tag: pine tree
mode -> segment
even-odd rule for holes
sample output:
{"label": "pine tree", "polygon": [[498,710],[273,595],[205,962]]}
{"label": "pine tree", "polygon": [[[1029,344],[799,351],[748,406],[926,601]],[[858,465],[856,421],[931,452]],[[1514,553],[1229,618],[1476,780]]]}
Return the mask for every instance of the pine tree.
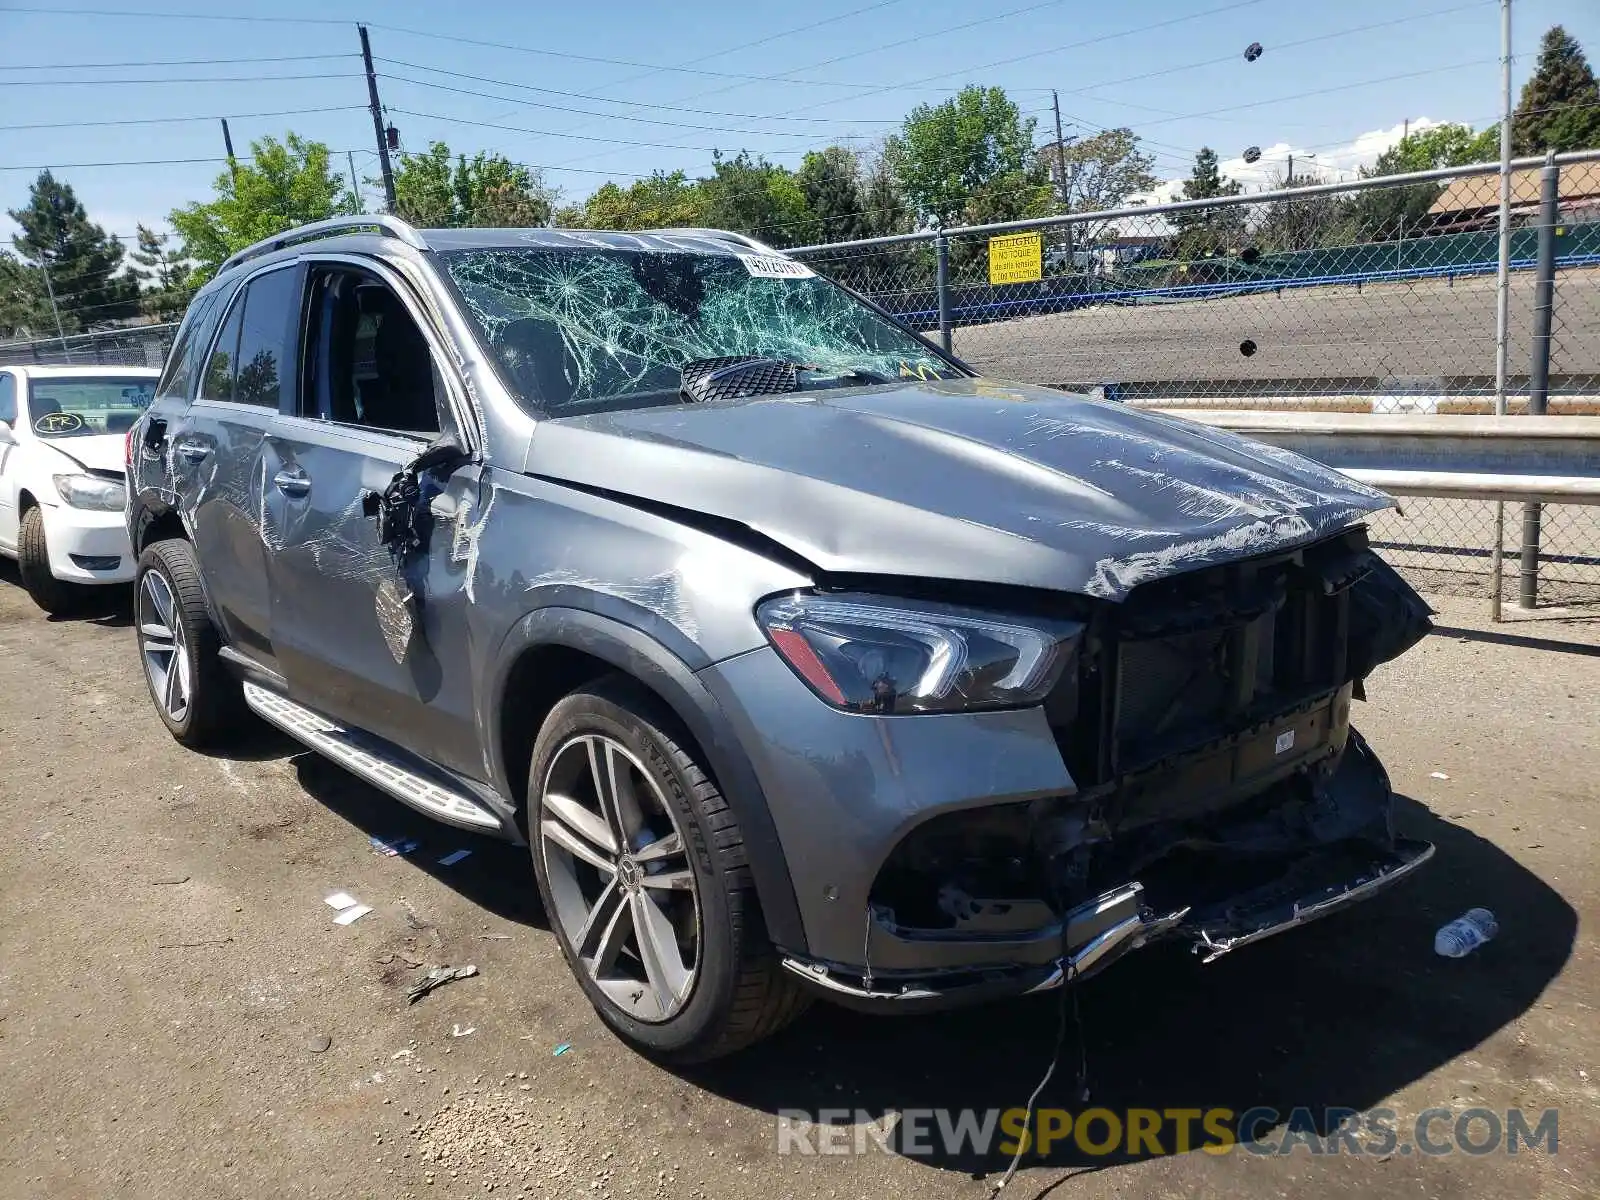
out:
{"label": "pine tree", "polygon": [[[1204,258],[1226,252],[1242,239],[1245,228],[1245,212],[1242,206],[1233,205],[1214,208],[1208,207],[1173,212],[1171,220],[1178,233],[1176,249],[1178,257],[1186,259]],[[1198,200],[1237,196],[1243,191],[1241,183],[1222,176],[1216,154],[1210,147],[1202,147],[1196,156],[1195,164],[1183,190],[1183,200]]]}
{"label": "pine tree", "polygon": [[49,170],[42,172],[31,187],[28,206],[8,213],[23,231],[14,244],[29,265],[48,272],[63,328],[73,332],[138,314],[137,282],[122,272],[124,254],[122,246],[91,221],[69,185],[56,180]]}
{"label": "pine tree", "polygon": [[1513,153],[1519,156],[1537,155],[1551,149],[1563,152],[1600,147],[1600,86],[1578,42],[1557,25],[1545,33],[1537,66],[1524,88],[1513,118]]}
{"label": "pine tree", "polygon": [[169,247],[170,235],[157,233],[141,223],[137,227],[137,248],[129,253],[129,257],[135,265],[134,273],[142,282],[144,288],[140,301],[145,313],[162,321],[170,321],[181,315],[187,303],[189,292],[187,285],[188,267],[179,253]]}

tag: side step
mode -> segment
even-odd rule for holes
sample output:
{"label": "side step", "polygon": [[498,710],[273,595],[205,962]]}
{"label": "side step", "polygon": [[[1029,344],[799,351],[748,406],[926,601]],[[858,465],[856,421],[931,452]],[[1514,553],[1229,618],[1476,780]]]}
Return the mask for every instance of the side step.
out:
{"label": "side step", "polygon": [[297,740],[413,808],[449,824],[470,829],[500,831],[502,822],[492,813],[468,797],[397,763],[365,739],[300,705],[250,682],[242,685],[246,702],[253,711]]}

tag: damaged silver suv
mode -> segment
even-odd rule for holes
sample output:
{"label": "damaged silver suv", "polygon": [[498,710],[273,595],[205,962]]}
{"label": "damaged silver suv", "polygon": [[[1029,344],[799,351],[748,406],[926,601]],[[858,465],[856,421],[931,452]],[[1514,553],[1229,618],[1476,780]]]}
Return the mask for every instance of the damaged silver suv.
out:
{"label": "damaged silver suv", "polygon": [[544,908],[580,987],[610,1027],[643,1052],[681,1063],[729,1053],[783,1026],[814,996],[890,1014],[1060,987],[1157,938],[1186,939],[1210,957],[1368,897],[1425,862],[1433,847],[1396,837],[1385,771],[1349,722],[1367,674],[1429,630],[1427,606],[1368,546],[1362,520],[1388,497],[1295,455],[1109,402],[986,380],[807,267],[742,236],[712,231],[422,230],[368,216],[313,225],[236,253],[191,304],[151,406],[127,438],[139,653],[159,717],[184,745],[220,742],[248,710],[438,821],[528,844]]}

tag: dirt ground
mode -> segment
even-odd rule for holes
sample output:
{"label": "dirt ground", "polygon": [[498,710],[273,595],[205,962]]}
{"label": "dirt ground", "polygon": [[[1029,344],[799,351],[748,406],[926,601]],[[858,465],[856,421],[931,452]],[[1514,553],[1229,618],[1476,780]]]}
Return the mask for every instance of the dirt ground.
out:
{"label": "dirt ground", "polygon": [[[124,599],[96,618],[46,621],[4,568],[0,568],[0,857],[0,1197],[753,1197],[985,1197],[1003,1162],[875,1149],[862,1156],[778,1156],[775,1115],[780,1109],[1022,1106],[1042,1071],[1056,1031],[1054,997],[939,1018],[872,1019],[818,1006],[784,1035],[732,1061],[677,1075],[634,1056],[606,1033],[570,980],[535,899],[526,853],[433,825],[280,737],[256,730],[233,759],[183,752],[157,722],[137,667]],[[1482,605],[1439,599],[1441,632],[1373,679],[1357,720],[1392,772],[1405,832],[1437,842],[1438,857],[1416,880],[1353,912],[1203,966],[1175,946],[1138,954],[1080,990],[1093,1103],[1110,1107],[1391,1107],[1405,1120],[1428,1108],[1559,1108],[1559,1151],[1441,1157],[1231,1153],[1103,1160],[1069,1149],[1021,1173],[1005,1197],[1572,1197],[1600,1195],[1600,941],[1600,878],[1600,617],[1483,624]],[[1434,929],[1474,904],[1498,913],[1500,938],[1464,961],[1434,956]],[[481,973],[407,1005],[407,985],[435,963],[475,964]],[[323,898],[342,889],[373,908],[343,928]],[[410,857],[376,856],[369,835],[419,837]],[[1041,1103],[1071,1106],[1071,1070],[1060,1072]],[[473,853],[449,868],[437,859],[461,847]]]}

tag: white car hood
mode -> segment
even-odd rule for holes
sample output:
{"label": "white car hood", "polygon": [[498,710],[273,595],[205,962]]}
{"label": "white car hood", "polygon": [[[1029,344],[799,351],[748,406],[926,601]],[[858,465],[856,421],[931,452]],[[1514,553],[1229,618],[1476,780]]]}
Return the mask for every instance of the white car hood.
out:
{"label": "white car hood", "polygon": [[121,472],[125,471],[125,439],[123,434],[103,434],[87,436],[58,438],[37,438],[37,444],[64,457],[81,469]]}

